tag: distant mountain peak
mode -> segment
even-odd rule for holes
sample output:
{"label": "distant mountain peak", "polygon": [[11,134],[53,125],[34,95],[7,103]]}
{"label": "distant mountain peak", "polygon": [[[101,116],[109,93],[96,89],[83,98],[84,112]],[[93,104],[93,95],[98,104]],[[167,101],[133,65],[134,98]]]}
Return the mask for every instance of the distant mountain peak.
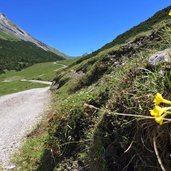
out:
{"label": "distant mountain peak", "polygon": [[45,50],[46,51],[50,51],[57,54],[61,54],[59,55],[65,57],[67,56],[62,53],[53,48],[52,48],[45,44],[32,37],[32,36],[18,26],[7,18],[6,15],[1,12],[0,13],[0,31],[1,31],[9,35],[11,35],[17,39],[20,40],[31,42],[35,44],[37,46]]}
{"label": "distant mountain peak", "polygon": [[0,12],[0,19],[2,19],[6,18],[6,15]]}

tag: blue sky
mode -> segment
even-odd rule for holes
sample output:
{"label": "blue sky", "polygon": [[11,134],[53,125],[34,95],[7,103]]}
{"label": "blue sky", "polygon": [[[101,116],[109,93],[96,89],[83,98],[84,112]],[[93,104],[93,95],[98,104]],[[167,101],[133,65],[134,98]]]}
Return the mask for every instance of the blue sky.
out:
{"label": "blue sky", "polygon": [[117,35],[122,33],[132,27],[147,19],[153,15],[157,11],[171,5],[170,0],[18,0],[14,1],[8,0],[0,0],[0,12],[3,12],[10,19],[22,28],[28,32],[34,37],[43,42],[71,56],[76,56],[81,55],[85,53],[89,53],[101,47],[105,44],[113,40]]}

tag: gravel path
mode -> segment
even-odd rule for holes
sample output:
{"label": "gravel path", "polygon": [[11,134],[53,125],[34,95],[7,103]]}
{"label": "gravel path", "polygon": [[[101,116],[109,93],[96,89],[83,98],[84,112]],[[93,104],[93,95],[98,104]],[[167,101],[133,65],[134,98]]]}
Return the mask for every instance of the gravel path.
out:
{"label": "gravel path", "polygon": [[21,81],[31,82],[36,83],[38,83],[50,85],[53,83],[49,81],[33,80],[22,79]]}
{"label": "gravel path", "polygon": [[57,64],[62,66],[63,67],[53,70],[56,71],[57,73],[57,71],[65,68],[69,66],[62,64]]}
{"label": "gravel path", "polygon": [[[9,159],[12,154],[19,148],[22,141],[25,135],[30,132],[35,125],[41,120],[41,113],[47,109],[50,102],[50,94],[49,87],[45,87],[47,88],[41,88],[33,89],[21,92],[3,96],[0,97],[0,164],[2,164],[4,168],[10,167]],[[9,169],[5,169],[3,170],[7,170]]]}

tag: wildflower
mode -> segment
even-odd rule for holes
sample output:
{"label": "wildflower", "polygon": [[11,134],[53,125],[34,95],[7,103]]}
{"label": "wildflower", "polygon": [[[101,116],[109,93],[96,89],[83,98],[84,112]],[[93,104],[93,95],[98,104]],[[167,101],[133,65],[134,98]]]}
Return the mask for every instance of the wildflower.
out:
{"label": "wildflower", "polygon": [[155,106],[153,110],[150,110],[150,114],[155,117],[159,117],[160,116],[167,111],[171,109],[171,107],[165,107],[161,108],[160,106]]}
{"label": "wildflower", "polygon": [[164,99],[160,93],[157,93],[153,102],[154,102],[155,105],[159,105],[160,103],[171,104],[171,101]]}
{"label": "wildflower", "polygon": [[162,115],[158,117],[155,117],[155,121],[159,124],[162,125],[163,123],[164,118],[166,117],[168,113],[167,112]]}
{"label": "wildflower", "polygon": [[150,114],[153,116],[154,116],[155,121],[159,124],[162,125],[163,123],[164,118],[166,117],[169,112],[166,111],[171,110],[171,107],[165,107],[161,108],[160,106],[155,106],[153,110],[150,110]]}
{"label": "wildflower", "polygon": [[169,16],[171,16],[171,9],[169,12]]}

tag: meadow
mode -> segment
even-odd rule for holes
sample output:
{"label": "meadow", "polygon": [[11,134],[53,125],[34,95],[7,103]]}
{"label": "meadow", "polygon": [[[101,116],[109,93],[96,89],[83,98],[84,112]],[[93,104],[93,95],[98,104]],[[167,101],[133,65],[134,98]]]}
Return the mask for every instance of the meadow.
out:
{"label": "meadow", "polygon": [[0,74],[0,96],[8,94],[26,90],[34,88],[39,88],[48,86],[49,85],[38,83],[32,83],[28,81],[22,81],[23,79],[28,80],[37,80],[48,81],[52,81],[55,76],[56,72],[63,68],[65,68],[76,59],[70,59],[68,60],[53,62],[41,63],[35,64],[27,68],[20,71],[8,71],[4,74]]}

